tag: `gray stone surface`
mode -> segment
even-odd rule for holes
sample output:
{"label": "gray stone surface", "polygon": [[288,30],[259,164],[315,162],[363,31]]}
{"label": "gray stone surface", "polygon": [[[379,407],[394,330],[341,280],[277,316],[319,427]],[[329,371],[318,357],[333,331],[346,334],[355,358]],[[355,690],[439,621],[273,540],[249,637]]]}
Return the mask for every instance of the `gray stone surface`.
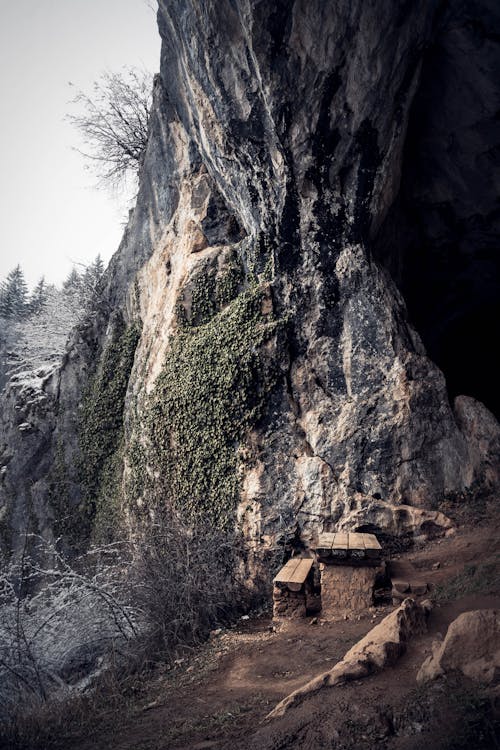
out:
{"label": "gray stone surface", "polygon": [[[367,521],[390,519],[390,532],[398,532],[397,515],[386,511],[388,505],[430,509],[447,495],[474,486],[493,490],[497,485],[499,425],[485,407],[469,398],[450,405],[444,375],[427,356],[394,280],[408,289],[399,270],[410,268],[406,242],[395,229],[404,225],[400,187],[408,184],[408,123],[417,128],[412,107],[418,92],[418,117],[424,108],[433,134],[459,103],[461,92],[449,63],[438,69],[447,95],[441,100],[429,75],[421,75],[430,44],[450,44],[453,24],[461,26],[463,42],[452,53],[462,71],[472,44],[466,31],[470,9],[455,1],[444,18],[437,2],[402,4],[308,0],[268,3],[245,0],[160,0],[158,18],[162,38],[161,79],[156,82],[150,138],[137,201],[122,242],[107,271],[100,313],[75,331],[61,371],[54,377],[53,402],[34,433],[2,437],[8,457],[0,503],[12,520],[33,505],[50,518],[45,475],[61,440],[67,464],[74,464],[79,403],[93,364],[99,357],[118,310],[128,319],[140,317],[143,328],[128,388],[125,419],[128,440],[132,413],[141,414],[176,329],[175,305],[203,262],[222,263],[232,249],[238,254],[247,273],[270,271],[272,302],[276,315],[288,318],[286,326],[265,354],[275,361],[281,374],[261,420],[249,434],[245,448],[253,460],[241,466],[242,489],[237,515],[252,545],[269,544],[300,529],[307,538],[321,530],[353,528]],[[475,111],[472,144],[461,126],[460,149],[454,150],[452,171],[442,166],[442,139],[413,143],[412,161],[437,159],[431,175],[420,169],[418,186],[421,196],[429,189],[434,203],[443,193],[457,215],[489,212],[484,190],[468,192],[464,209],[464,184],[481,169],[491,190],[492,153],[477,165],[474,156],[491,147],[492,135],[479,102],[473,101],[474,80],[467,80],[467,105]],[[475,30],[474,66],[485,94],[493,81],[491,42],[487,30]],[[78,484],[74,476],[68,487],[68,505],[79,503]],[[474,3],[479,18],[488,17],[490,2]],[[4,423],[12,425],[12,412],[5,406]]]}

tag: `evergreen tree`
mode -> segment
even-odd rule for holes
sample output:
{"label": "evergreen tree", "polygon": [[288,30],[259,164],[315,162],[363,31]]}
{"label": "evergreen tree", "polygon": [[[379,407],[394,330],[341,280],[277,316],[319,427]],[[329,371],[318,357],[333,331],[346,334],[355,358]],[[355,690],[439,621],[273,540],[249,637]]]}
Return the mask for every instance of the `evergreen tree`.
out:
{"label": "evergreen tree", "polygon": [[86,267],[82,276],[80,276],[80,286],[79,290],[81,303],[84,308],[91,308],[95,302],[100,280],[102,278],[105,268],[100,254],[98,254],[93,262]]}
{"label": "evergreen tree", "polygon": [[9,273],[7,277],[0,286],[0,316],[7,318],[21,320],[29,311],[27,298],[28,296],[28,290],[22,269],[19,264]]}
{"label": "evergreen tree", "polygon": [[80,276],[78,272],[74,266],[63,283],[63,291],[68,294],[73,294],[79,291],[81,281]]}
{"label": "evergreen tree", "polygon": [[94,275],[97,280],[101,280],[100,279],[104,273],[105,269],[104,263],[99,253],[95,259],[92,265]]}
{"label": "evergreen tree", "polygon": [[40,313],[46,304],[47,300],[47,286],[44,277],[41,277],[35,288],[31,294],[28,305],[30,314],[36,314]]}

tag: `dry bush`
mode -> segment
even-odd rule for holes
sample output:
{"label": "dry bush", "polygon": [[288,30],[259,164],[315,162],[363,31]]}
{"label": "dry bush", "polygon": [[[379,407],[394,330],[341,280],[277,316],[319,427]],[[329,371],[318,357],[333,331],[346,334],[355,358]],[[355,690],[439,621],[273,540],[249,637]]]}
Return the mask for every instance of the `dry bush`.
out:
{"label": "dry bush", "polygon": [[93,550],[71,562],[52,545],[33,535],[26,535],[23,553],[18,560],[11,561],[0,577],[0,719],[4,719],[17,710],[19,704],[44,702],[52,695],[69,693],[86,685],[90,676],[104,668],[109,655],[123,652],[137,638],[141,628],[140,612],[129,603],[123,575],[123,552],[120,545],[110,545]]}
{"label": "dry bush", "polygon": [[125,674],[122,661],[119,665],[111,663],[108,669],[96,677],[91,688],[83,692],[75,692],[61,696],[53,696],[48,700],[43,701],[34,696],[24,696],[23,700],[9,716],[0,723],[0,748],[12,750],[67,750],[85,738],[89,740],[100,733],[110,729],[125,716],[132,713],[145,688],[145,673],[131,671]]}
{"label": "dry bush", "polygon": [[267,593],[268,582],[261,588],[249,585],[244,540],[237,532],[222,531],[204,523],[188,527],[175,515],[157,512],[155,520],[145,523],[133,542],[101,547],[71,562],[53,548],[45,548],[45,559],[50,551],[52,565],[41,565],[27,556],[2,576],[0,639],[0,746],[31,750],[67,747],[72,738],[106,725],[115,714],[123,712],[134,698],[137,685],[144,684],[156,660],[172,661],[182,649],[202,642],[214,627],[227,625]]}
{"label": "dry bush", "polygon": [[156,514],[155,520],[142,529],[131,572],[134,604],[141,610],[148,624],[147,639],[143,642],[151,652],[171,656],[180,645],[189,645],[202,642],[214,627],[229,624],[237,615],[251,606],[258,596],[258,589],[249,586],[246,561],[246,553],[243,537],[236,532],[224,531],[203,522],[188,527],[177,516],[161,512]]}

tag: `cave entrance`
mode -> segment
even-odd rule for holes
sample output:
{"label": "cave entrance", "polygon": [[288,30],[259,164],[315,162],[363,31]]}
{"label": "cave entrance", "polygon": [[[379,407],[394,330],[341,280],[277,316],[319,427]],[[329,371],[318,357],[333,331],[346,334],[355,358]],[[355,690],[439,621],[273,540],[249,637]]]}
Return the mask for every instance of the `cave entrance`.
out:
{"label": "cave entrance", "polygon": [[477,398],[500,419],[500,399],[496,371],[496,345],[499,324],[500,278],[498,176],[500,167],[498,103],[491,95],[500,61],[498,46],[488,44],[492,18],[488,4],[475,7],[475,23],[471,24],[467,5],[452,4],[437,16],[432,42],[423,55],[419,84],[410,107],[403,153],[399,194],[374,243],[374,253],[389,270],[405,299],[411,321],[421,337],[429,355],[445,374],[450,397],[465,395]]}

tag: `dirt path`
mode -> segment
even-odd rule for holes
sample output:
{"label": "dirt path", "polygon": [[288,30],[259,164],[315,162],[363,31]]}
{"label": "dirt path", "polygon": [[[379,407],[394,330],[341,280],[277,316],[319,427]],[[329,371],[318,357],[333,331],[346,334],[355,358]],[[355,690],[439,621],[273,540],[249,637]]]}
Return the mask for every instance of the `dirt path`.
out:
{"label": "dirt path", "polygon": [[[438,631],[444,634],[449,623],[462,611],[486,607],[500,607],[500,594],[464,593],[457,600],[437,606],[430,617],[429,632],[414,640],[406,655],[392,668],[364,680],[322,692],[281,720],[262,725],[265,716],[279,700],[314,676],[334,665],[346,651],[393,608],[384,607],[359,619],[330,623],[311,624],[311,619],[290,625],[276,633],[268,616],[242,622],[234,629],[220,633],[178,665],[157,675],[123,714],[108,717],[105,727],[99,726],[84,738],[68,738],[67,746],[79,750],[209,750],[249,749],[284,750],[288,748],[330,748],[340,726],[348,726],[352,735],[358,726],[357,747],[417,748],[396,737],[388,744],[387,723],[394,722],[383,707],[401,705],[416,687],[415,676]],[[490,563],[495,560],[499,537],[498,528],[490,526],[436,541],[405,556],[424,572],[430,582],[439,585],[461,572],[465,565]],[[415,731],[418,736],[419,722],[415,719]]]}

